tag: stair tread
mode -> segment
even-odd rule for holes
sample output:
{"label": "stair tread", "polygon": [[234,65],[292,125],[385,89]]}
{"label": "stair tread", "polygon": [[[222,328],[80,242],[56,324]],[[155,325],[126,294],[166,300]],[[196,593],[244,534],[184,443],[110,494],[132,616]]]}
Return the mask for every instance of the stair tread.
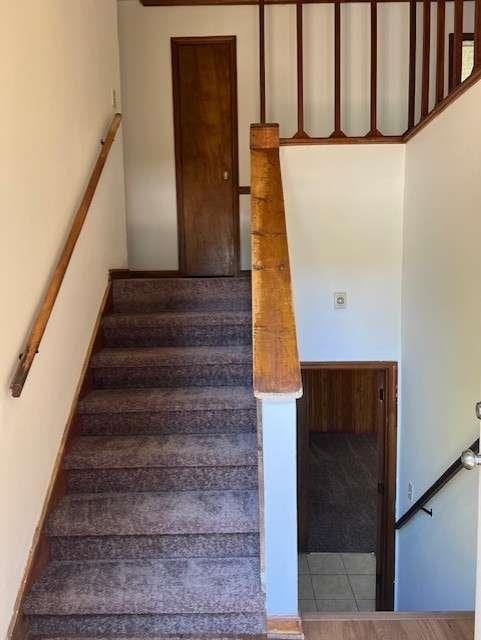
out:
{"label": "stair tread", "polygon": [[160,366],[167,367],[204,366],[211,365],[250,364],[252,360],[252,350],[249,344],[239,346],[187,346],[165,347],[123,347],[105,348],[95,353],[89,365],[94,368],[107,367],[145,367]]}
{"label": "stair tread", "polygon": [[64,464],[65,469],[114,469],[168,467],[180,467],[249,466],[257,464],[256,434],[241,432],[233,434],[205,435],[181,434],[142,436],[81,436],[75,439],[65,457]]}
{"label": "stair tread", "polygon": [[201,534],[218,533],[252,533],[258,531],[258,513],[257,490],[217,490],[215,491],[168,491],[153,493],[121,493],[69,494],[64,497],[49,518],[47,530],[49,536],[93,536]]}
{"label": "stair tread", "polygon": [[196,559],[149,560],[93,562],[51,562],[33,587],[25,601],[24,612],[31,615],[145,614],[177,614],[255,612],[264,610],[259,575],[259,561],[254,558],[222,558]]}
{"label": "stair tread", "polygon": [[251,387],[235,387],[200,387],[121,389],[95,390],[88,393],[78,404],[78,410],[80,414],[103,413],[154,412],[167,411],[203,411],[256,409],[256,402]]}
{"label": "stair tread", "polygon": [[219,311],[215,312],[195,311],[165,311],[163,312],[154,312],[134,313],[122,312],[112,313],[105,316],[102,321],[102,326],[110,328],[115,328],[124,327],[128,328],[135,327],[141,328],[150,327],[155,327],[175,324],[192,326],[203,325],[215,326],[251,324],[252,319],[252,315],[250,311]]}

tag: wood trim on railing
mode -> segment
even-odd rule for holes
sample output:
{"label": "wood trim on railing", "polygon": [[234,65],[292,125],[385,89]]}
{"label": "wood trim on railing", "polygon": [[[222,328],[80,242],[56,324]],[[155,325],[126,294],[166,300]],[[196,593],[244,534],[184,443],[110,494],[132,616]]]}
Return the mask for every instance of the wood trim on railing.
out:
{"label": "wood trim on railing", "polygon": [[437,13],[436,63],[436,105],[444,99],[445,76],[445,4],[446,0],[438,0]]}
{"label": "wood trim on railing", "polygon": [[122,114],[116,114],[112,121],[91,175],[80,205],[76,213],[67,238],[53,274],[50,279],[47,289],[29,335],[27,343],[16,370],[11,385],[12,397],[20,396],[31,366],[39,347],[73,252],[92,201],[104,167],[117,132],[121,122]]}
{"label": "wood trim on railing", "polygon": [[259,399],[284,401],[299,398],[302,394],[302,384],[297,344],[283,193],[279,153],[279,128],[277,124],[251,125],[250,145],[251,151],[251,210],[253,325],[253,366],[254,396]]}
{"label": "wood trim on railing", "polygon": [[430,69],[430,48],[431,26],[431,4],[430,0],[423,0],[423,27],[422,50],[422,54],[421,107],[421,118],[427,117],[429,110]]}
{"label": "wood trim on railing", "polygon": [[413,128],[406,132],[406,133],[402,138],[402,142],[407,142],[415,136],[441,113],[452,103],[456,100],[481,79],[481,69],[474,72],[464,81],[455,88],[439,103],[435,106],[433,110]]}
{"label": "wood trim on railing", "polygon": [[408,129],[413,128],[415,121],[416,82],[416,57],[417,35],[417,4],[416,0],[410,0],[410,16],[409,39],[409,85],[408,108]]}

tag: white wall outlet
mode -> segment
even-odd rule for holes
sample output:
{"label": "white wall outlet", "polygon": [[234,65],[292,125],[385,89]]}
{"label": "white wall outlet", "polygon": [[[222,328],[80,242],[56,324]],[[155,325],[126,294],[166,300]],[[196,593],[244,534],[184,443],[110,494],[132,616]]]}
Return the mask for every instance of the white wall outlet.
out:
{"label": "white wall outlet", "polygon": [[414,502],[414,484],[411,480],[408,484],[407,496],[410,503]]}
{"label": "white wall outlet", "polygon": [[337,309],[345,309],[347,306],[347,292],[334,292],[334,308]]}

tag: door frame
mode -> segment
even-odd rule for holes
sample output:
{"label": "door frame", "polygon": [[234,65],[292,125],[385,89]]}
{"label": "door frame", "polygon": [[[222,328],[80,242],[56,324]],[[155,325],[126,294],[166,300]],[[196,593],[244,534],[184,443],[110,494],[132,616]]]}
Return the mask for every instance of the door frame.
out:
{"label": "door frame", "polygon": [[239,202],[238,113],[237,82],[237,44],[236,36],[209,36],[171,37],[171,54],[173,105],[174,142],[178,233],[179,274],[185,274],[185,236],[184,215],[182,191],[182,175],[183,161],[181,149],[182,133],[180,119],[179,60],[178,56],[180,47],[188,45],[221,43],[229,45],[231,76],[231,107],[232,129],[232,178],[231,182],[232,190],[234,242],[234,275],[238,275],[240,271],[240,235]]}
{"label": "door frame", "polygon": [[[378,433],[378,488],[380,496],[378,503],[378,527],[376,557],[376,610],[381,611],[392,611],[394,607],[395,555],[395,527],[397,434],[398,392],[398,363],[394,361],[370,361],[334,362],[301,362],[301,370],[375,370],[384,376],[383,394],[379,423],[383,428]],[[306,512],[306,467],[300,464],[298,471],[298,492],[300,505],[299,514],[299,538],[301,545],[305,544],[306,534],[306,521],[302,517]],[[305,455],[307,433],[300,433],[298,428],[298,459]]]}

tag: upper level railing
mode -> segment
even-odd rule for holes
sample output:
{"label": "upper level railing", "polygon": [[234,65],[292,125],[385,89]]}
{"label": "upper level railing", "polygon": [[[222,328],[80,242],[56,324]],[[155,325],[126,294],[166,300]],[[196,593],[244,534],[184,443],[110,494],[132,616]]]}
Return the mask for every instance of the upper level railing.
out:
{"label": "upper level railing", "polygon": [[121,122],[122,114],[116,114],[112,121],[91,175],[79,207],[75,215],[61,254],[54,271],[50,279],[39,309],[37,313],[24,350],[21,356],[11,384],[11,392],[13,397],[19,397],[21,393],[43,336],[49,319],[72,255],[97,188],[101,175]]}
{"label": "upper level railing", "polygon": [[[481,77],[481,0],[400,0],[404,4],[409,3],[409,26],[406,32],[406,50],[409,56],[403,63],[408,68],[408,83],[406,87],[405,104],[407,111],[407,129],[400,130],[397,135],[385,135],[379,130],[378,103],[379,70],[378,66],[379,42],[378,0],[366,0],[370,5],[370,33],[369,130],[367,134],[351,135],[347,136],[343,130],[342,75],[342,7],[349,4],[349,0],[287,0],[283,2],[259,0],[255,4],[259,4],[259,82],[260,122],[265,123],[269,108],[266,98],[266,4],[296,4],[297,110],[297,130],[292,137],[281,139],[281,144],[309,144],[375,142],[405,142],[454,99]],[[323,137],[306,131],[305,118],[305,83],[304,62],[306,54],[304,42],[304,4],[333,4],[332,22],[333,42],[332,62],[333,66],[333,111],[332,134]],[[463,44],[471,40],[473,49],[472,66],[467,75],[463,67]],[[453,19],[447,22],[446,4],[453,5]],[[466,24],[470,25],[471,33],[465,33]],[[404,69],[398,68],[399,77]],[[446,47],[447,40],[451,46]]]}
{"label": "upper level railing", "polygon": [[302,395],[302,385],[296,333],[282,183],[279,154],[279,130],[276,124],[251,125],[251,207],[253,326],[253,358],[254,394],[258,399],[271,400],[292,400]]}

